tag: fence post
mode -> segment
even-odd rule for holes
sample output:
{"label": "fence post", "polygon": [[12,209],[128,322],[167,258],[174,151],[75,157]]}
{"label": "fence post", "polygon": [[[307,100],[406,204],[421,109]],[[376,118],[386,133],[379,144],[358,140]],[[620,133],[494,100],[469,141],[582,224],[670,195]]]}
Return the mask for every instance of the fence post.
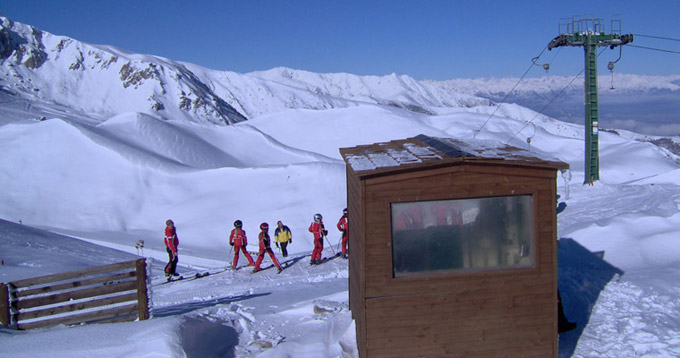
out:
{"label": "fence post", "polygon": [[149,311],[147,289],[146,260],[144,258],[136,260],[136,274],[137,282],[138,304],[138,312],[139,320],[145,320],[149,319]]}
{"label": "fence post", "polygon": [[9,326],[11,323],[10,306],[9,285],[2,283],[0,283],[0,323],[5,326]]}

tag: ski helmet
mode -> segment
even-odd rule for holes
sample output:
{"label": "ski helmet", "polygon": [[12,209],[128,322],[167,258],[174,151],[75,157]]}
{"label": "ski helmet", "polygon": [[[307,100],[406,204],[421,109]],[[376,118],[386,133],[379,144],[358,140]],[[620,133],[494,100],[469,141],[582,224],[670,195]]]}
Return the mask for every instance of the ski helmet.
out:
{"label": "ski helmet", "polygon": [[170,219],[166,220],[166,226],[174,226],[174,222]]}
{"label": "ski helmet", "polygon": [[265,222],[266,223],[262,223],[260,226],[260,229],[263,230],[268,230],[269,228],[268,224]]}
{"label": "ski helmet", "polygon": [[343,210],[343,214],[346,215],[348,214],[348,209],[346,208],[344,209]]}
{"label": "ski helmet", "polygon": [[318,213],[314,215],[314,221],[317,222],[321,222],[322,218],[322,215]]}
{"label": "ski helmet", "polygon": [[240,220],[236,220],[234,223],[234,227],[237,228],[241,228],[242,226],[242,221]]}

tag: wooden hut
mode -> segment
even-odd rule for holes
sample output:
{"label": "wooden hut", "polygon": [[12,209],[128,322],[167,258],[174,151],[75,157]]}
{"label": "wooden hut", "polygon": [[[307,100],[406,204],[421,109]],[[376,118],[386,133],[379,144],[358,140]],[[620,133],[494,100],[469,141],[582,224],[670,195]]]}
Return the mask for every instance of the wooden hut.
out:
{"label": "wooden hut", "polygon": [[361,357],[556,357],[558,352],[557,316],[556,205],[556,169],[567,169],[568,165],[525,150],[481,142],[474,143],[420,135],[409,139],[339,149],[346,163],[349,218],[349,278],[350,308],[355,321],[358,347]]}

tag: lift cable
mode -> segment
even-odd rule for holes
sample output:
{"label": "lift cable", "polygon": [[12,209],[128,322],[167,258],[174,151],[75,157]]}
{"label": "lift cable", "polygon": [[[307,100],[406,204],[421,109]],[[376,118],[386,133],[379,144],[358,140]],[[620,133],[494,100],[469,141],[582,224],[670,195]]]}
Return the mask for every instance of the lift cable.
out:
{"label": "lift cable", "polygon": [[680,43],[680,39],[672,38],[668,37],[656,36],[650,35],[636,34],[632,34],[635,36],[651,38],[666,40],[675,41],[679,41]]}
{"label": "lift cable", "polygon": [[[578,78],[585,72],[585,66],[580,72],[571,79],[569,83],[546,104],[543,107],[543,108],[532,117],[531,120],[527,121],[524,126],[517,131],[514,135],[505,142],[505,144],[509,144],[509,142],[522,132],[529,124],[533,124],[533,121],[546,110],[548,106],[555,100]],[[604,48],[599,52],[598,57],[603,53],[606,48]]]}
{"label": "lift cable", "polygon": [[670,53],[676,54],[680,54],[680,51],[676,51],[663,49],[650,47],[628,44],[627,46],[644,49],[652,50]]}
{"label": "lift cable", "polygon": [[541,56],[547,48],[547,44],[543,49],[538,56],[534,57],[531,64],[522,76],[513,87],[504,97],[496,108],[489,116],[479,129],[475,131],[473,135],[473,140],[479,132],[483,129],[493,116],[500,108],[508,97],[517,87],[526,76],[529,72],[536,64],[537,59],[541,57]]}
{"label": "lift cable", "polygon": [[512,137],[507,140],[505,144],[507,144],[526,128],[529,124],[533,124],[532,122],[541,114],[542,114],[544,110],[568,88],[571,84],[585,72],[585,68],[575,76],[572,79],[563,89],[552,98],[549,102],[545,104],[543,108],[532,117],[531,120],[527,121],[524,126],[517,131]]}

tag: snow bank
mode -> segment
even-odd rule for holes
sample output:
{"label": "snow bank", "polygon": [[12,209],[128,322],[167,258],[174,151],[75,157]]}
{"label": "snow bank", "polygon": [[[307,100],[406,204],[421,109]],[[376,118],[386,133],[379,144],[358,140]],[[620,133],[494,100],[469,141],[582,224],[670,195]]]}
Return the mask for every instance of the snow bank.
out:
{"label": "snow bank", "polygon": [[680,265],[680,247],[677,243],[677,239],[680,235],[680,214],[677,213],[669,217],[650,216],[645,213],[619,215],[606,222],[593,224],[583,229],[572,232],[570,236],[583,244],[592,251],[605,251],[609,262],[625,270],[633,270],[645,267],[663,267],[673,265]]}
{"label": "snow bank", "polygon": [[[331,230],[331,241],[337,240],[333,226],[346,205],[344,162],[340,158],[338,148],[405,138],[423,134],[439,137],[470,138],[487,122],[477,139],[509,141],[513,145],[529,148],[526,138],[532,137],[531,147],[571,164],[573,184],[582,182],[582,145],[573,126],[542,118],[532,127],[521,117],[534,112],[512,106],[505,107],[503,114],[510,117],[489,116],[491,107],[478,114],[461,112],[432,116],[381,106],[364,106],[323,111],[289,110],[231,126],[207,126],[175,121],[165,121],[142,114],[122,114],[95,126],[72,119],[55,119],[27,124],[10,124],[0,127],[0,150],[5,154],[0,162],[0,183],[6,189],[1,194],[0,217],[75,233],[98,240],[115,240],[132,248],[137,239],[145,239],[149,248],[162,252],[161,235],[164,221],[170,217],[177,223],[181,249],[192,255],[222,260],[228,253],[227,236],[236,218],[242,220],[252,240],[261,221],[273,225],[280,219],[293,230],[294,244],[289,247],[293,253],[308,250],[312,243],[307,228],[314,213],[321,213]],[[677,169],[678,164],[668,159],[668,153],[651,144],[633,141],[603,132],[601,146],[602,182],[623,183],[666,174]],[[131,236],[90,235],[86,233],[116,232],[137,233]],[[632,158],[638,165],[624,165]]]}

